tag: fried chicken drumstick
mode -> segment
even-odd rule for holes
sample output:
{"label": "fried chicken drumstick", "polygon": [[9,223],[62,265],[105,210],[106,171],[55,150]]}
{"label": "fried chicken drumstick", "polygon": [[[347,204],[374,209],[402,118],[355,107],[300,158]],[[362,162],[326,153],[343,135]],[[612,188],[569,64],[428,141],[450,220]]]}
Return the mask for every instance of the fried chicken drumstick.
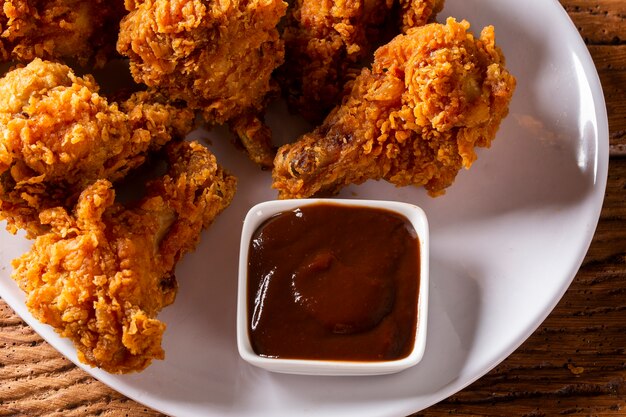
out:
{"label": "fried chicken drumstick", "polygon": [[129,58],[132,75],[136,81],[161,90],[171,98],[185,100],[191,108],[200,110],[209,124],[229,123],[234,133],[238,135],[253,161],[265,167],[270,167],[275,153],[271,145],[270,130],[262,124],[262,116],[268,95],[272,92],[271,72],[283,62],[284,50],[276,26],[286,9],[286,3],[281,0],[238,0],[225,2],[194,0],[126,0],[126,6],[130,12],[122,21],[117,48],[120,53]]}
{"label": "fried chicken drumstick", "polygon": [[125,373],[143,369],[154,359],[164,359],[161,339],[166,326],[155,317],[161,309],[174,301],[177,289],[174,268],[181,256],[195,247],[202,229],[207,227],[222,210],[230,204],[236,188],[236,180],[218,166],[214,156],[201,144],[186,142],[171,142],[166,147],[170,166],[167,175],[148,183],[146,196],[131,209],[114,202],[115,193],[108,180],[98,180],[83,191],[72,213],[60,207],[41,211],[41,222],[50,226],[50,231],[36,239],[30,252],[15,260],[13,278],[27,294],[27,305],[32,314],[41,321],[54,327],[61,336],[70,338],[76,347],[81,361],[113,373]]}
{"label": "fried chicken drumstick", "polygon": [[462,167],[469,168],[476,158],[475,147],[489,147],[502,120],[506,116],[515,85],[515,79],[506,69],[503,55],[495,43],[493,27],[485,27],[478,39],[468,32],[469,23],[448,18],[446,25],[432,24],[410,30],[376,51],[372,68],[363,70],[354,81],[350,92],[341,105],[335,108],[320,126],[293,143],[280,147],[274,163],[273,187],[279,190],[279,198],[303,198],[321,194],[334,194],[347,184],[358,184],[370,179],[384,179],[398,186],[423,185],[431,195],[441,194],[451,184]]}
{"label": "fried chicken drumstick", "polygon": [[71,207],[82,190],[97,179],[119,180],[130,170],[143,163],[148,152],[158,149],[174,137],[182,137],[193,128],[193,111],[168,104],[157,94],[142,92],[137,93],[121,104],[111,103],[98,94],[98,86],[91,76],[78,77],[65,65],[36,59],[25,67],[10,71],[0,81],[0,219],[6,219],[11,233],[22,227],[33,237],[46,229],[39,221],[39,211],[56,206]]}
{"label": "fried chicken drumstick", "polygon": [[400,25],[405,29],[414,26],[421,26],[434,19],[443,6],[443,0],[384,0],[364,1],[294,0],[288,10],[283,37],[285,41],[286,58],[283,66],[279,68],[277,77],[290,105],[296,109],[304,118],[314,123],[319,123],[340,100],[343,93],[344,85],[351,75],[360,68],[359,61],[369,57],[372,46],[381,41],[386,33],[384,26],[391,22],[394,27],[398,25],[393,21],[398,8],[400,13]]}

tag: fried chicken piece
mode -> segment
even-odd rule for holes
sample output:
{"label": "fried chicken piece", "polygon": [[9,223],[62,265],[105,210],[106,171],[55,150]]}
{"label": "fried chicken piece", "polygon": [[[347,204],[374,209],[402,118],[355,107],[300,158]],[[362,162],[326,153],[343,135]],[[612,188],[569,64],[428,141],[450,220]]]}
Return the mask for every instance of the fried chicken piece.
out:
{"label": "fried chicken piece", "polygon": [[124,13],[123,1],[89,0],[3,0],[0,12],[0,29],[2,33],[0,40],[0,55],[3,61],[12,60],[27,62],[37,57],[45,59],[74,59],[84,66],[92,60],[98,66],[102,66],[115,51],[115,45],[120,20]]}
{"label": "fried chicken piece", "polygon": [[443,8],[445,0],[399,0],[402,32],[405,33],[412,28],[422,26],[433,21],[436,16]]}
{"label": "fried chicken piece", "polygon": [[199,0],[127,0],[126,6],[130,13],[123,19],[117,49],[123,55],[129,57],[132,75],[136,81],[161,90],[172,98],[185,100],[192,108],[201,110],[209,124],[221,124],[230,122],[234,134],[255,133],[240,140],[255,162],[270,167],[275,151],[271,148],[270,130],[255,128],[262,120],[267,97],[274,89],[271,82],[271,72],[283,62],[284,50],[276,26],[286,9],[286,3],[281,0],[240,0],[224,2],[207,2]]}
{"label": "fried chicken piece", "polygon": [[277,77],[289,102],[304,118],[313,123],[319,123],[341,99],[346,81],[358,74],[361,61],[368,57],[373,46],[383,40],[387,31],[383,26],[394,21],[395,14],[394,5],[399,7],[403,28],[423,25],[435,18],[436,14],[443,6],[443,0],[402,0],[396,5],[393,0],[355,1],[339,1],[295,0],[288,11],[283,37],[285,41],[286,58],[285,63],[279,70]]}
{"label": "fried chicken piece", "polygon": [[380,35],[378,29],[390,13],[393,4],[392,0],[358,1],[332,1],[294,0],[288,10],[283,35],[285,43],[285,64],[279,69],[277,77],[290,106],[294,107],[304,118],[314,123],[319,122],[339,101],[344,84],[349,76],[349,69],[368,54],[370,46]]}
{"label": "fried chicken piece", "polygon": [[508,108],[515,86],[515,79],[505,67],[505,59],[495,42],[493,26],[485,27],[478,39],[468,32],[469,23],[448,18],[446,25],[432,24],[410,30],[377,50],[371,70],[365,68],[353,83],[351,92],[313,132],[303,135],[297,142],[280,147],[274,164],[273,187],[279,190],[279,198],[302,198],[320,194],[334,194],[347,184],[358,184],[370,179],[384,179],[398,186],[423,185],[433,197],[440,194],[451,184],[462,167],[469,168],[476,158],[475,147],[489,147]]}
{"label": "fried chicken piece", "polygon": [[230,204],[236,189],[236,180],[219,167],[214,156],[200,144],[187,142],[170,142],[167,147],[170,168],[166,175],[148,184],[146,196],[132,209],[114,202],[115,193],[107,180],[98,180],[83,191],[72,214],[60,207],[44,210],[40,215],[42,223],[50,225],[52,230],[36,239],[30,252],[13,261],[13,278],[27,294],[27,307],[37,319],[54,327],[61,336],[71,339],[76,347],[80,361],[113,373],[125,373],[142,370],[154,359],[164,359],[161,341],[166,325],[156,318],[159,311],[174,301],[178,285],[174,275],[175,265],[184,254],[194,249],[202,229],[208,227],[219,213]]}
{"label": "fried chicken piece", "polygon": [[138,92],[123,104],[111,103],[98,94],[98,86],[91,76],[78,77],[65,65],[36,59],[25,67],[10,71],[0,81],[0,218],[8,221],[8,230],[14,233],[19,228],[25,228],[31,237],[45,230],[39,221],[39,211],[56,206],[71,207],[84,187],[98,179],[119,180],[130,170],[143,163],[148,152],[160,148],[173,137],[182,137],[192,129],[194,113],[167,103],[156,93]]}

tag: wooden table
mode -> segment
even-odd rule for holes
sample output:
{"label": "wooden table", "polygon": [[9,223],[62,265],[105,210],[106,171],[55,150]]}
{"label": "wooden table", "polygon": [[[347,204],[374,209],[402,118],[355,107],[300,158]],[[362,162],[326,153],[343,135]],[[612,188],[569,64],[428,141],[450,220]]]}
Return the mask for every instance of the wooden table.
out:
{"label": "wooden table", "polygon": [[[626,0],[561,0],[585,40],[598,69],[605,93],[609,118],[611,154],[605,202],[595,236],[584,262],[572,285],[556,308],[542,325],[514,354],[485,376],[461,392],[422,412],[415,416],[472,415],[507,416],[603,415],[626,416]],[[103,385],[62,357],[19,319],[0,298],[0,416],[42,415],[51,416],[154,416],[160,414],[128,399]]]}

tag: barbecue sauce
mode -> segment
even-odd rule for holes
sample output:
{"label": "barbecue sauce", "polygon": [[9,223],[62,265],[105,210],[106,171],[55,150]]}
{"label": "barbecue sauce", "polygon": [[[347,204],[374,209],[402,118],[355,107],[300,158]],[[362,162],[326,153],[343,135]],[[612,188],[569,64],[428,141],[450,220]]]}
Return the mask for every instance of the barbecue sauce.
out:
{"label": "barbecue sauce", "polygon": [[367,361],[392,360],[407,357],[413,347],[417,323],[417,306],[419,279],[419,242],[414,228],[404,216],[387,210],[328,204],[315,204],[275,215],[261,225],[251,238],[248,262],[248,329],[253,350],[261,356],[280,358]]}

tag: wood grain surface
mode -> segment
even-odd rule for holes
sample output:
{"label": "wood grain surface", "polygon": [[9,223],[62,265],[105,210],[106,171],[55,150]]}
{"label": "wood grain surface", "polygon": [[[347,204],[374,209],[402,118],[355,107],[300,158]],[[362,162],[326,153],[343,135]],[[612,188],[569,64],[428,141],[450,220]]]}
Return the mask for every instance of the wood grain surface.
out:
{"label": "wood grain surface", "polygon": [[[584,262],[572,285],[553,312],[540,327],[522,346],[500,365],[466,389],[414,416],[555,416],[562,415],[585,416],[626,416],[626,0],[561,0],[562,4],[571,17],[587,44],[598,70],[604,90],[609,119],[611,154],[605,202],[595,236]],[[0,416],[156,416],[160,414],[128,399],[97,381],[62,357],[36,334],[0,299]]]}

